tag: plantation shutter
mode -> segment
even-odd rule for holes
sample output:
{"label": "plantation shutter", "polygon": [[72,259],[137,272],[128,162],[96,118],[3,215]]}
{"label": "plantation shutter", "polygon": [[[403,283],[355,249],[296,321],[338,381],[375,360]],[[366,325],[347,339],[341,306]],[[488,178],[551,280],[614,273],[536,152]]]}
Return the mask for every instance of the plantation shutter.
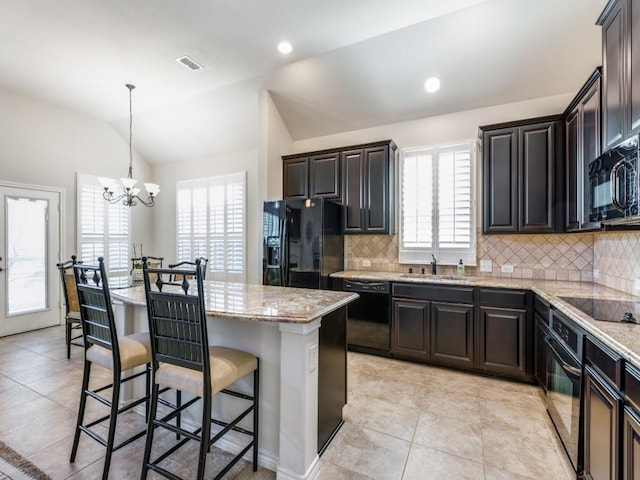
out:
{"label": "plantation shutter", "polygon": [[177,182],[177,261],[191,261],[200,256],[208,258],[208,266],[207,279],[240,282],[245,282],[246,194],[246,173],[235,174]]}
{"label": "plantation shutter", "polygon": [[465,264],[476,265],[475,243],[473,171],[472,151],[470,143],[456,145],[409,150],[402,153],[399,166],[400,204],[399,208],[400,226],[399,257],[400,263],[426,264],[430,262],[432,254],[442,264],[457,264],[461,258]]}
{"label": "plantation shutter", "polygon": [[78,173],[78,195],[77,204],[78,230],[78,259],[95,266],[99,257],[104,257],[108,273],[110,286],[127,286],[129,282],[130,259],[129,248],[131,244],[130,231],[130,208],[121,203],[111,204],[103,198],[103,190],[98,181],[98,177]]}

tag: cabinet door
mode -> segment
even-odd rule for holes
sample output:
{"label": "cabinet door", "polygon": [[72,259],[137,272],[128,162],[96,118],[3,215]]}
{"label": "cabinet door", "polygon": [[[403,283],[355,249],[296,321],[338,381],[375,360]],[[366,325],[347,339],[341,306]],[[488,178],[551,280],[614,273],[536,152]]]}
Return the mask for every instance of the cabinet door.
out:
{"label": "cabinet door", "polygon": [[629,115],[628,122],[630,133],[636,133],[640,132],[640,0],[627,0],[628,4],[629,26],[629,31],[627,35],[630,51],[628,58],[630,63],[628,76],[629,84],[629,90],[628,109]]}
{"label": "cabinet door", "polygon": [[637,411],[628,406],[624,408],[623,427],[623,448],[622,453],[623,457],[622,464],[623,480],[640,480],[640,417]]}
{"label": "cabinet door", "polygon": [[283,161],[283,199],[304,199],[309,198],[308,181],[309,158],[300,158],[298,159],[289,159]]}
{"label": "cabinet door", "polygon": [[518,151],[518,128],[506,128],[483,133],[483,231],[487,233],[503,233],[516,232],[518,228],[518,163],[517,159]]}
{"label": "cabinet door", "polygon": [[480,307],[479,332],[479,359],[480,367],[490,372],[507,374],[519,376],[526,376],[526,310],[486,307]]}
{"label": "cabinet door", "polygon": [[427,341],[429,317],[429,308],[430,302],[426,301],[398,300],[393,300],[392,332],[391,339],[391,352],[398,355],[408,357],[424,360],[428,359],[428,346]]}
{"label": "cabinet door", "polygon": [[310,197],[320,197],[334,199],[340,199],[340,157],[339,153],[333,153],[329,154],[312,156],[309,158],[310,182]]}
{"label": "cabinet door", "polygon": [[579,178],[581,182],[579,192],[582,203],[582,215],[580,219],[581,224],[589,223],[590,189],[588,174],[588,165],[600,155],[601,149],[601,125],[600,121],[601,115],[600,81],[598,78],[584,98],[581,105],[582,112],[581,117],[582,122],[580,134],[582,151],[581,154],[581,166]]}
{"label": "cabinet door", "polygon": [[546,393],[546,384],[547,366],[545,337],[547,333],[547,329],[545,327],[545,320],[536,311],[535,316],[535,331],[534,336],[535,352],[534,356],[535,360],[535,376],[538,383]]}
{"label": "cabinet door", "polygon": [[555,228],[554,221],[555,157],[555,125],[554,121],[520,127],[519,136],[519,155],[520,163],[518,168],[520,176],[519,215],[519,231],[526,233],[534,233],[553,232]]}
{"label": "cabinet door", "polygon": [[387,147],[376,147],[364,149],[365,162],[364,191],[365,196],[364,205],[365,230],[369,233],[389,233],[389,226],[390,200],[389,191],[390,181],[389,155]]}
{"label": "cabinet door", "polygon": [[581,169],[581,164],[578,132],[579,128],[579,110],[576,109],[568,116],[565,124],[566,128],[566,169],[567,173],[566,184],[567,199],[566,226],[567,230],[579,228],[582,217],[580,191],[582,184],[582,179],[580,175]]}
{"label": "cabinet door", "polygon": [[342,152],[341,158],[343,178],[343,202],[345,209],[343,220],[343,231],[346,233],[362,233],[364,230],[364,222],[363,205],[364,195],[362,179],[364,175],[364,152],[361,148],[357,150]]}
{"label": "cabinet door", "polygon": [[430,359],[447,365],[472,367],[474,362],[473,347],[474,340],[473,323],[473,305],[432,302],[429,340],[430,350]]}
{"label": "cabinet door", "polygon": [[619,447],[618,443],[619,425],[619,415],[621,407],[621,397],[593,370],[588,365],[585,369],[584,430],[584,470],[585,478],[596,480],[611,480],[618,479],[619,465]]}
{"label": "cabinet door", "polygon": [[615,4],[602,26],[603,40],[603,90],[602,94],[603,106],[603,139],[602,148],[604,152],[624,139],[625,129],[625,117],[624,113],[625,97],[624,91],[625,83],[625,57],[626,53],[625,42],[626,25],[624,8],[626,0],[621,0]]}

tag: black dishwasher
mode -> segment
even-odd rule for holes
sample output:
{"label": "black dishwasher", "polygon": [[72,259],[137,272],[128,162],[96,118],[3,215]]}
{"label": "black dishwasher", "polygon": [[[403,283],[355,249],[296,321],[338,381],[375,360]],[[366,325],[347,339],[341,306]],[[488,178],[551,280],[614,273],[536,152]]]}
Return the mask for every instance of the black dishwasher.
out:
{"label": "black dishwasher", "polygon": [[390,315],[391,311],[390,292],[390,282],[355,280],[344,280],[342,290],[359,293],[359,298],[347,305],[347,343],[348,350],[386,356],[390,356]]}

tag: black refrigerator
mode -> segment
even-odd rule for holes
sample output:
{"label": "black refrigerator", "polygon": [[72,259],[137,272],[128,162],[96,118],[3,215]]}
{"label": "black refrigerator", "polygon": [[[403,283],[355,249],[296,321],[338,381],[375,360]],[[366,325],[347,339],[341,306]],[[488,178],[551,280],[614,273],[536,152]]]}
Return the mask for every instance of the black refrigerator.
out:
{"label": "black refrigerator", "polygon": [[[344,269],[344,239],[342,233],[342,206],[324,199],[265,202],[263,214],[263,284],[279,286],[330,289],[330,274]],[[346,305],[322,317],[319,333],[318,364],[318,451],[321,455],[343,423],[342,411],[346,401]]]}
{"label": "black refrigerator", "polygon": [[303,200],[292,200],[265,202],[263,213],[263,285],[330,289],[330,274],[344,269],[344,241],[342,233],[342,205],[320,198]]}

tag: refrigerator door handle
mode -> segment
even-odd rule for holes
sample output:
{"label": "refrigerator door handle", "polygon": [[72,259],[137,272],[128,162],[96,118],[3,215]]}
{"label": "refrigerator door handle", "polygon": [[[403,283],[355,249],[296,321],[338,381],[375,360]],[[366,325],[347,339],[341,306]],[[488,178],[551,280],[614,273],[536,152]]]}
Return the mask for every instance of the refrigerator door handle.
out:
{"label": "refrigerator door handle", "polygon": [[280,253],[281,251],[280,268],[280,286],[286,286],[288,283],[288,279],[284,277],[288,275],[289,263],[288,259],[287,236],[287,221],[286,217],[279,222],[281,222]]}

